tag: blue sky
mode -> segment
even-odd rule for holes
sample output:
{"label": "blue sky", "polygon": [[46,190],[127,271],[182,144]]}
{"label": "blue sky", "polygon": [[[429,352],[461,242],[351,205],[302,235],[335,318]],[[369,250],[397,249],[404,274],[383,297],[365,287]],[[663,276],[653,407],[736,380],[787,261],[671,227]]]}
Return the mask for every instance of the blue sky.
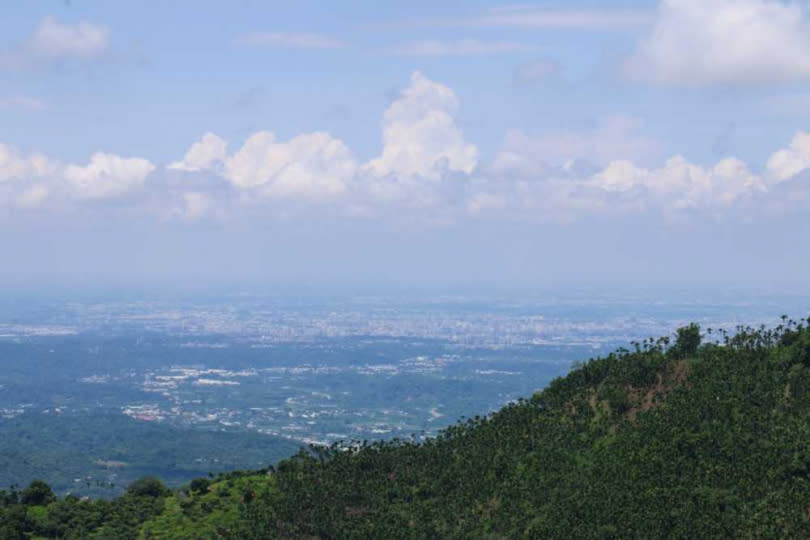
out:
{"label": "blue sky", "polygon": [[274,283],[469,285],[549,286],[555,283],[722,281],[730,277],[762,286],[810,286],[804,272],[810,257],[795,249],[805,235],[810,194],[810,87],[810,2],[769,0],[692,0],[569,2],[284,2],[111,2],[72,1],[0,2],[0,232],[6,260],[0,275],[9,282],[70,279],[133,282],[163,280]]}
{"label": "blue sky", "polygon": [[[68,4],[53,2],[7,4],[1,28],[9,46],[26,40],[45,17],[54,17],[66,25],[87,21],[109,28],[108,46],[98,64],[57,68],[45,73],[7,73],[3,79],[9,93],[35,96],[49,105],[48,115],[16,115],[2,125],[4,140],[16,135],[17,144],[41,148],[48,133],[55,137],[47,149],[67,159],[85,157],[102,145],[108,150],[150,155],[154,160],[172,160],[203,132],[210,130],[241,138],[260,128],[271,129],[283,136],[324,129],[352,143],[352,148],[370,159],[379,149],[379,123],[382,110],[416,68],[454,89],[465,106],[459,122],[492,153],[507,129],[524,126],[538,131],[592,125],[595,117],[615,114],[615,107],[626,108],[625,94],[603,85],[602,62],[610,62],[632,47],[637,28],[583,30],[500,27],[453,27],[460,21],[485,17],[498,4],[469,1],[462,6],[429,2],[388,3],[341,2],[342,8],[323,2],[278,3],[268,2],[179,2],[139,4],[72,1]],[[390,53],[395,48],[428,41],[453,42],[472,39],[488,44],[506,43],[523,46],[525,50],[463,55],[405,56]],[[239,40],[252,33],[317,34],[346,46],[334,48],[306,48],[240,45]],[[515,88],[514,75],[520,65],[539,60],[564,63],[563,79],[555,88]],[[82,122],[82,130],[68,141],[57,134],[75,130],[75,122]],[[19,127],[35,122],[35,129]]]}

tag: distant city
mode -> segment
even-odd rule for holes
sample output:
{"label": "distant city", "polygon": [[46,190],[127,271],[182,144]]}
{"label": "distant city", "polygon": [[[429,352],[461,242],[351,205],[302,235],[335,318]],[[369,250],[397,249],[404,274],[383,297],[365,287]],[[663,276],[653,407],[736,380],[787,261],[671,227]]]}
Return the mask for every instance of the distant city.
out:
{"label": "distant city", "polygon": [[[508,300],[448,297],[406,299],[378,297],[363,297],[331,302],[289,302],[239,295],[194,303],[177,300],[80,302],[39,302],[33,307],[9,301],[0,308],[0,339],[32,338],[39,336],[62,336],[101,332],[116,335],[129,332],[154,333],[192,338],[218,336],[259,347],[265,344],[304,342],[316,339],[350,337],[419,338],[445,340],[462,346],[505,347],[520,345],[583,345],[596,347],[669,332],[673,327],[695,321],[727,329],[756,319],[766,323],[786,309],[803,309],[803,298],[739,298],[711,301],[694,298],[687,301],[648,301],[643,298],[606,297],[597,299],[569,298],[530,300]],[[226,348],[228,343],[190,340],[183,347]]]}

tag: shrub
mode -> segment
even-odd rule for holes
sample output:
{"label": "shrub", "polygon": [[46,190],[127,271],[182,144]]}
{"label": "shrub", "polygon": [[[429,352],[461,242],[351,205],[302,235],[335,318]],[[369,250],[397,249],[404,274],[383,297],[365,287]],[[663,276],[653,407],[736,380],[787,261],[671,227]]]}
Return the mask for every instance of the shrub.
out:
{"label": "shrub", "polygon": [[147,476],[139,479],[130,484],[127,489],[127,493],[134,496],[155,497],[161,497],[169,494],[169,490],[165,486],[159,479],[153,476]]}

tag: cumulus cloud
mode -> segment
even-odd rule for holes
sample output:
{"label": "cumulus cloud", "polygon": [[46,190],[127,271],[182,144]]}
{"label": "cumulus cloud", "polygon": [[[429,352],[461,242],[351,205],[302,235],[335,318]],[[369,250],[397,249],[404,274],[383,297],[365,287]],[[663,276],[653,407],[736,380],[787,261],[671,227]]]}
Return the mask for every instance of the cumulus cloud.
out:
{"label": "cumulus cloud", "polygon": [[300,197],[310,199],[323,199],[342,194],[346,189],[346,184],[355,176],[356,164],[350,151],[343,142],[323,132],[300,135],[288,141],[278,141],[272,132],[260,132],[251,136],[239,150],[225,162],[223,176],[237,188],[255,190],[268,197]]}
{"label": "cumulus cloud", "polygon": [[102,26],[87,22],[80,22],[74,25],[61,23],[53,17],[46,17],[40,24],[28,40],[26,48],[30,53],[45,58],[55,59],[78,58],[88,59],[98,57],[106,51],[108,44],[108,29]]}
{"label": "cumulus cloud", "polygon": [[118,197],[135,188],[141,186],[146,178],[155,168],[148,160],[137,158],[123,158],[116,155],[99,152],[92,155],[87,165],[63,164],[40,153],[26,154],[12,146],[0,142],[0,185],[4,188],[0,194],[0,206],[10,203],[27,208],[39,206],[45,201],[53,198],[86,200]]}
{"label": "cumulus cloud", "polygon": [[795,1],[787,2],[776,0],[663,0],[659,6],[654,26],[648,35],[641,40],[638,50],[625,63],[624,74],[632,80],[671,85],[750,84],[798,80],[810,78],[810,20],[804,3]]}
{"label": "cumulus cloud", "polygon": [[638,197],[647,205],[677,210],[704,207],[727,207],[739,199],[766,190],[764,180],[751,172],[745,163],[735,158],[724,159],[711,168],[706,168],[690,163],[680,155],[667,160],[663,167],[650,170],[638,167],[629,161],[616,161],[612,163],[586,183],[606,191],[627,193],[634,189]]}
{"label": "cumulus cloud", "polygon": [[[205,134],[201,140],[193,144],[182,161],[169,164],[168,169],[189,172],[205,172],[217,174],[246,197],[287,198],[315,201],[321,201],[336,197],[344,193],[357,172],[357,165],[351,152],[343,142],[324,132],[319,132],[299,135],[287,141],[279,141],[273,132],[261,131],[252,135],[230,157],[227,153],[227,142],[212,133]],[[193,204],[199,206],[199,200],[193,200]]]}
{"label": "cumulus cloud", "polygon": [[775,181],[779,182],[790,178],[809,168],[810,168],[810,133],[802,132],[796,134],[788,148],[775,152],[770,158],[767,164],[767,171],[770,178]]}
{"label": "cumulus cloud", "polygon": [[53,172],[55,167],[54,163],[43,154],[37,153],[26,155],[16,148],[6,144],[0,143],[0,183],[15,180],[23,180],[39,178],[46,176]]}
{"label": "cumulus cloud", "polygon": [[0,65],[9,68],[24,68],[67,61],[87,62],[101,58],[108,51],[109,41],[109,30],[104,26],[84,21],[73,24],[63,23],[50,16],[43,19],[38,26],[23,44],[12,50],[0,55]]}
{"label": "cumulus cloud", "polygon": [[48,189],[38,182],[44,182],[56,172],[57,166],[54,162],[42,154],[37,153],[26,155],[18,149],[12,146],[0,143],[0,207],[10,204],[20,207],[32,207],[37,206],[48,197]]}
{"label": "cumulus cloud", "polygon": [[364,170],[376,176],[396,175],[417,176],[433,180],[440,179],[442,169],[471,173],[478,163],[478,152],[476,146],[465,141],[462,131],[456,123],[455,116],[459,107],[458,99],[451,89],[428,78],[416,71],[411,78],[411,83],[383,114],[383,153],[365,165]]}
{"label": "cumulus cloud", "polygon": [[99,199],[119,196],[133,189],[141,186],[146,178],[155,168],[148,160],[139,158],[123,158],[116,155],[101,152],[97,152],[91,156],[89,163],[85,166],[69,165],[64,169],[63,177],[77,197],[85,199]]}
{"label": "cumulus cloud", "polygon": [[469,175],[477,165],[477,148],[466,142],[455,118],[459,105],[457,97],[452,90],[415,71],[409,85],[383,114],[383,146],[381,155],[360,166],[344,142],[324,132],[303,134],[286,141],[278,140],[273,132],[263,131],[253,134],[233,154],[227,155],[227,142],[210,132],[192,146],[182,160],[169,164],[167,169],[188,172],[204,172],[216,174],[230,184],[244,201],[259,199],[293,199],[301,201],[334,201],[341,198],[346,206],[346,213],[353,215],[374,215],[374,204],[396,203],[414,207],[434,206],[459,190],[451,185],[438,186],[440,180],[454,174]]}
{"label": "cumulus cloud", "polygon": [[182,160],[169,164],[168,168],[173,170],[194,171],[209,170],[214,168],[225,160],[227,156],[227,141],[214,134],[209,132],[203,135],[202,139],[191,146]]}

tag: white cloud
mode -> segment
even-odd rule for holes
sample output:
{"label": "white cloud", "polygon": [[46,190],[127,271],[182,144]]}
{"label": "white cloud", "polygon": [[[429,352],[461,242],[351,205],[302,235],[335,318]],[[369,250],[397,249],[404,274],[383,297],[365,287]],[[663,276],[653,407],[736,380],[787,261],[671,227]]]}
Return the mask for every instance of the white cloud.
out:
{"label": "white cloud", "polygon": [[726,207],[749,195],[766,191],[765,182],[749,170],[746,164],[735,158],[724,159],[711,168],[706,168],[690,163],[680,155],[669,159],[663,167],[651,170],[640,168],[628,161],[616,161],[609,164],[606,168],[591,179],[589,184],[609,192],[626,192],[637,190],[636,195],[645,206],[652,206],[677,210],[703,207],[707,208]]}
{"label": "white cloud", "polygon": [[239,36],[236,41],[240,44],[250,46],[262,46],[307,49],[332,49],[346,47],[345,43],[330,37],[311,33],[260,32]]}
{"label": "white cloud", "polygon": [[224,178],[240,189],[250,189],[271,197],[298,197],[315,200],[333,197],[343,193],[356,172],[357,166],[350,151],[343,142],[323,132],[300,135],[286,142],[277,141],[272,132],[260,132],[251,136],[235,154],[227,159],[223,173]]}
{"label": "white cloud", "polygon": [[76,196],[82,199],[99,199],[120,196],[132,189],[142,186],[146,178],[155,168],[148,160],[137,158],[123,158],[116,155],[98,152],[91,156],[89,164],[85,166],[69,165],[64,170],[63,177]]}
{"label": "white cloud", "polygon": [[324,200],[342,194],[355,176],[357,165],[350,151],[342,141],[322,132],[299,135],[288,141],[278,141],[274,133],[266,131],[254,133],[233,155],[227,156],[227,142],[213,133],[206,133],[200,141],[193,144],[182,161],[174,162],[168,165],[167,169],[191,172],[202,171],[213,172],[226,180],[235,188],[243,192],[273,198],[296,198],[314,200]]}
{"label": "white cloud", "polygon": [[40,153],[25,154],[12,146],[0,143],[0,185],[5,186],[1,199],[15,202],[17,206],[29,208],[41,205],[46,199],[57,201],[65,196],[78,199],[100,199],[119,196],[132,189],[143,185],[146,178],[155,168],[148,160],[137,158],[122,158],[118,156],[99,152],[92,155],[89,163],[84,166],[62,164]]}
{"label": "white cloud", "polygon": [[432,40],[413,42],[392,47],[389,52],[396,55],[405,56],[460,56],[483,55],[499,53],[522,52],[535,50],[535,47],[515,42],[488,42],[471,39],[466,39],[452,42]]}
{"label": "white cloud", "polygon": [[84,21],[73,24],[63,23],[51,16],[44,18],[28,38],[21,44],[15,48],[5,52],[0,52],[0,68],[17,70],[69,61],[88,62],[102,58],[107,52],[109,45],[109,30],[104,26]]}
{"label": "white cloud", "polygon": [[40,24],[28,40],[26,50],[37,56],[52,59],[61,59],[74,58],[89,59],[101,56],[107,49],[109,32],[106,27],[87,22],[80,22],[74,25],[61,23],[53,17],[46,17]]}
{"label": "white cloud", "polygon": [[650,175],[648,170],[636,166],[633,162],[626,160],[618,160],[611,163],[603,170],[594,176],[593,180],[593,184],[607,191],[612,191],[625,192],[645,183]]}
{"label": "white cloud", "polygon": [[804,3],[792,1],[787,3],[776,0],[663,0],[659,6],[654,27],[642,41],[634,55],[628,59],[624,67],[625,75],[633,80],[672,85],[752,84],[796,80],[810,78],[810,23]]}
{"label": "white cloud", "polygon": [[800,131],[795,136],[791,142],[789,148],[777,151],[770,158],[767,164],[767,172],[770,178],[774,181],[783,181],[792,177],[809,168],[810,168],[810,133]]}
{"label": "white cloud", "polygon": [[184,157],[182,161],[174,162],[168,165],[168,168],[174,170],[193,171],[208,170],[223,162],[227,156],[227,142],[218,136],[210,132],[203,135],[202,139],[192,145]]}
{"label": "white cloud", "polygon": [[26,156],[16,148],[12,146],[0,143],[0,183],[12,180],[28,180],[43,177],[53,172],[55,165],[44,155],[37,153]]}
{"label": "white cloud", "polygon": [[466,142],[462,132],[455,122],[455,115],[459,107],[458,99],[450,88],[430,80],[419,72],[412,74],[410,86],[404,90],[399,98],[389,106],[383,117],[383,150],[381,156],[370,161],[363,169],[376,176],[396,175],[417,176],[433,180],[440,179],[442,169],[470,174],[477,164],[478,152],[474,145]]}
{"label": "white cloud", "polygon": [[19,108],[31,110],[40,111],[47,109],[48,107],[47,103],[32,97],[24,96],[10,96],[8,97],[0,97],[0,108],[5,108],[12,109]]}
{"label": "white cloud", "polygon": [[748,196],[766,192],[768,188],[764,179],[750,171],[747,165],[742,161],[736,158],[726,158],[715,165],[712,171],[713,179],[713,188],[712,197],[716,203],[725,206],[729,206]]}

